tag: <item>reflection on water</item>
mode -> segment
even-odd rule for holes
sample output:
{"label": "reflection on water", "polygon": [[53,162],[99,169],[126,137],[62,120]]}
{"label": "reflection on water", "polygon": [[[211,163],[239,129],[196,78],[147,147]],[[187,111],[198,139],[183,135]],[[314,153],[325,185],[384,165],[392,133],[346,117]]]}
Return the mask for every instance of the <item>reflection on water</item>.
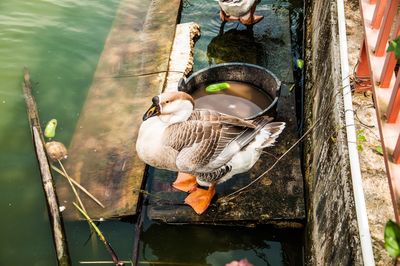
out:
{"label": "reflection on water", "polygon": [[215,95],[206,95],[199,98],[195,100],[195,105],[200,109],[209,109],[218,111],[218,112],[243,118],[250,117],[257,114],[263,110],[258,106],[252,102],[243,98],[235,96],[223,94],[217,94]]}
{"label": "reflection on water", "polygon": [[268,107],[273,102],[270,96],[263,92],[258,88],[247,83],[234,81],[224,81],[229,84],[229,88],[218,92],[219,93],[207,93],[205,89],[208,84],[200,85],[198,89],[191,94],[195,101],[196,108],[203,109],[211,109],[219,112],[244,118],[251,117],[259,113]]}
{"label": "reflection on water", "polygon": [[[279,0],[263,0],[257,7],[257,13],[264,15],[264,19],[258,23],[250,27],[245,26],[237,22],[228,22],[222,25],[218,14],[219,10],[217,1],[197,0],[195,1],[189,1],[189,5],[183,9],[182,18],[183,22],[195,21],[200,24],[201,32],[201,37],[196,43],[194,57],[194,71],[197,71],[210,65],[225,62],[244,62],[256,64],[265,67],[276,74],[278,78],[285,82],[293,83],[293,75],[290,70],[292,69],[292,54],[290,43],[291,39],[290,24],[292,20],[299,20],[300,16],[292,18],[293,13],[298,14],[302,9],[302,1],[298,0],[287,1]],[[297,33],[298,26],[292,33]],[[300,47],[296,46],[297,51]]]}
{"label": "reflection on water", "polygon": [[271,228],[263,227],[257,229],[251,228],[242,228],[222,226],[196,226],[190,225],[180,226],[155,224],[145,227],[142,240],[143,249],[142,254],[142,259],[146,261],[172,262],[187,263],[187,265],[224,265],[233,260],[238,260],[242,258],[246,258],[255,265],[301,265],[301,237],[301,233],[297,230],[271,230]]}
{"label": "reflection on water", "polygon": [[231,29],[225,32],[222,31],[216,36],[211,40],[207,47],[207,56],[209,64],[219,64],[229,62],[243,62],[255,64],[262,65],[263,59],[262,50],[262,46],[255,41],[254,34],[252,28],[247,28],[242,30],[235,29]]}

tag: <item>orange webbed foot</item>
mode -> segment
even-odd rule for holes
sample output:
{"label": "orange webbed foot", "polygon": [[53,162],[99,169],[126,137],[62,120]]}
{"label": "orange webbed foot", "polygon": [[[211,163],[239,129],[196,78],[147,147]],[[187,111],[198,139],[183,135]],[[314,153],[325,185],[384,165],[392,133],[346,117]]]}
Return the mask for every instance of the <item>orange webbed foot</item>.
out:
{"label": "orange webbed foot", "polygon": [[179,172],[177,178],[173,184],[171,185],[175,188],[182,191],[187,192],[193,191],[196,187],[197,186],[196,177],[192,175],[185,173]]}
{"label": "orange webbed foot", "polygon": [[198,188],[196,189],[187,196],[185,200],[185,203],[191,206],[198,215],[202,214],[208,207],[212,199],[215,194],[215,186],[211,186],[207,189],[209,190]]}
{"label": "orange webbed foot", "polygon": [[240,18],[240,22],[245,25],[250,26],[255,24],[261,21],[264,17],[264,16],[253,15],[246,19],[244,18]]}

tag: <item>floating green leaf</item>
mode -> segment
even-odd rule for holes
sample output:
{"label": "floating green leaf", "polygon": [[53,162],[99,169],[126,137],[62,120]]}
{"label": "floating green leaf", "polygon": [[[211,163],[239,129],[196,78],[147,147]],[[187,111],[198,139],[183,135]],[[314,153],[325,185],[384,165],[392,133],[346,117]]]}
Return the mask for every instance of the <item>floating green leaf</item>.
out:
{"label": "floating green leaf", "polygon": [[51,119],[47,124],[44,133],[45,137],[50,138],[54,138],[56,133],[57,121],[56,119]]}
{"label": "floating green leaf", "polygon": [[384,244],[385,248],[391,257],[396,258],[400,256],[400,226],[396,223],[390,220],[386,223],[384,231]]}
{"label": "floating green leaf", "polygon": [[296,64],[297,62],[297,67],[300,69],[302,69],[304,65],[304,60],[300,59],[297,59]]}
{"label": "floating green leaf", "polygon": [[389,43],[387,50],[387,52],[394,52],[397,59],[400,59],[400,44],[399,46],[400,40],[400,36],[393,40],[390,40]]}
{"label": "floating green leaf", "polygon": [[207,86],[205,90],[209,93],[216,93],[220,91],[225,89],[229,89],[230,88],[230,84],[226,82],[223,82],[219,83],[215,83]]}

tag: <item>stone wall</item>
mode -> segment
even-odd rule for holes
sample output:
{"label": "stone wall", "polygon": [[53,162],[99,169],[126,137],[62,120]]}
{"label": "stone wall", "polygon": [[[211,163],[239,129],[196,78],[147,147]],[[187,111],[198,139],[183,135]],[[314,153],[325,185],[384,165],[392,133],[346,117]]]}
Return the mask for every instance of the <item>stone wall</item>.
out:
{"label": "stone wall", "polygon": [[344,110],[341,89],[340,57],[337,20],[337,8],[335,0],[308,0],[306,12],[306,56],[305,121],[306,129],[315,126],[305,143],[305,180],[307,204],[306,253],[306,265],[362,265],[361,249],[352,187],[344,120]]}

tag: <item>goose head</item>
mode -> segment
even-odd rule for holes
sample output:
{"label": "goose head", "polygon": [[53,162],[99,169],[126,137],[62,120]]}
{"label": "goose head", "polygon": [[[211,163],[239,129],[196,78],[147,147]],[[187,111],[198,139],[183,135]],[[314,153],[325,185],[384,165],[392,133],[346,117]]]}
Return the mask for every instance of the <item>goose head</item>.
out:
{"label": "goose head", "polygon": [[192,97],[188,94],[184,92],[177,91],[175,92],[166,92],[152,98],[152,104],[143,116],[143,122],[150,118],[156,117],[165,123],[172,124],[186,121],[190,116],[194,108],[194,101]]}

